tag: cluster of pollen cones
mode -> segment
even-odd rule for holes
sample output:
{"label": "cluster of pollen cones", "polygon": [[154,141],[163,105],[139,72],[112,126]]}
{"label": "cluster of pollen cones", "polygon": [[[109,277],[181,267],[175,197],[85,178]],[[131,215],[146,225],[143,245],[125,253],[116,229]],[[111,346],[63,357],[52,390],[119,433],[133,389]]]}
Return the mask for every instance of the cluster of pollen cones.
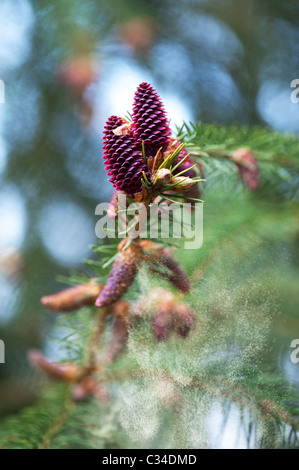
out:
{"label": "cluster of pollen cones", "polygon": [[[182,294],[189,292],[190,286],[189,279],[175,260],[170,250],[146,240],[132,242],[126,250],[120,251],[113,265],[105,285],[98,283],[96,278],[92,278],[86,283],[74,286],[52,295],[46,296],[41,299],[42,304],[50,310],[60,313],[71,312],[85,306],[91,306],[95,304],[99,307],[100,319],[104,326],[112,319],[112,329],[108,340],[99,357],[92,349],[86,364],[81,366],[73,363],[54,363],[37,350],[29,351],[29,359],[34,366],[44,372],[49,378],[67,383],[72,385],[72,394],[75,401],[80,402],[92,396],[102,401],[109,401],[109,392],[105,384],[99,379],[99,375],[110,364],[116,361],[126,348],[130,330],[141,316],[151,315],[152,331],[158,341],[166,340],[172,333],[184,339],[188,336],[195,323],[195,315],[189,305],[182,300]],[[161,288],[154,289],[134,302],[121,299],[124,293],[133,281],[138,269],[143,262],[147,263],[151,272],[164,277],[182,292],[176,294]],[[93,345],[96,349],[100,338],[96,337],[96,341],[92,340]],[[102,335],[101,327],[98,332]]]}

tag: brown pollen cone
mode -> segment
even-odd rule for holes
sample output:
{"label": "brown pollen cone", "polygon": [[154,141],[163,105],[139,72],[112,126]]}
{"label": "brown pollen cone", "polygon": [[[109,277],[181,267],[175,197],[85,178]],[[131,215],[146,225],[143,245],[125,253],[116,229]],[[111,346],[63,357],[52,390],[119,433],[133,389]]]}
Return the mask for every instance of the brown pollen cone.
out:
{"label": "brown pollen cone", "polygon": [[174,318],[173,309],[173,305],[166,303],[159,306],[157,313],[153,316],[152,321],[152,325],[153,331],[155,336],[159,341],[164,340],[169,336],[173,328]]}
{"label": "brown pollen cone", "polygon": [[195,323],[195,315],[192,309],[187,304],[182,302],[178,303],[174,300],[161,300],[161,303],[156,308],[157,311],[152,319],[152,326],[154,334],[159,341],[166,339],[170,335],[172,331],[183,338],[186,338],[189,334]]}
{"label": "brown pollen cone", "polygon": [[130,323],[129,318],[129,311],[130,303],[127,301],[120,301],[115,304],[113,311],[115,318],[114,323],[112,329],[111,337],[106,350],[104,354],[104,363],[114,363],[121,354],[125,349],[127,344],[129,332]]}
{"label": "brown pollen cone", "polygon": [[106,403],[110,400],[110,395],[104,384],[96,380],[93,377],[85,376],[82,381],[74,386],[72,390],[72,396],[75,402],[79,403],[85,401],[89,398],[93,396],[101,402]]}
{"label": "brown pollen cone", "polygon": [[167,339],[172,332],[174,332],[181,337],[186,338],[194,326],[196,318],[194,313],[190,306],[178,298],[178,296],[162,288],[157,288],[150,291],[146,295],[130,306],[130,312],[132,316],[142,316],[153,312],[152,321],[152,329],[155,336],[159,341]]}
{"label": "brown pollen cone", "polygon": [[80,308],[86,305],[93,305],[96,299],[100,293],[102,289],[102,285],[96,283],[97,278],[93,278],[87,283],[78,285],[64,290],[53,295],[45,296],[41,298],[41,303],[46,307],[51,310],[56,311],[66,312],[75,310]]}
{"label": "brown pollen cone", "polygon": [[176,316],[174,324],[175,330],[177,334],[184,338],[188,336],[195,323],[195,315],[192,309],[185,303],[181,303],[177,305],[176,304],[175,316]]}
{"label": "brown pollen cone", "polygon": [[56,73],[57,78],[63,83],[67,86],[75,93],[82,95],[85,90],[97,77],[97,73],[95,65],[91,57],[87,56],[82,56],[78,57],[72,57],[64,61],[59,67]]}
{"label": "brown pollen cone", "polygon": [[133,282],[140,266],[140,248],[138,244],[133,242],[126,250],[120,251],[116,259],[113,264],[106,283],[97,299],[95,303],[96,307],[101,307],[110,305],[119,300],[128,289]]}
{"label": "brown pollen cone", "polygon": [[237,166],[239,171],[240,176],[243,182],[248,189],[252,191],[257,191],[259,184],[259,169],[257,161],[253,153],[249,149],[245,148],[240,148],[233,152],[232,159]]}
{"label": "brown pollen cone", "polygon": [[75,364],[71,363],[54,363],[47,359],[43,354],[36,350],[29,350],[28,357],[31,363],[37,368],[43,371],[50,378],[59,381],[70,383],[75,383],[82,375],[83,371],[80,367]]}
{"label": "brown pollen cone", "polygon": [[166,276],[165,277],[169,282],[173,284],[173,286],[179,290],[184,293],[188,293],[190,290],[190,282],[188,277],[186,273],[182,269],[178,263],[172,258],[161,255],[158,257],[158,261],[169,270],[169,273],[162,274],[162,277]]}
{"label": "brown pollen cone", "polygon": [[151,46],[155,38],[156,28],[157,26],[153,18],[149,17],[137,17],[125,22],[119,26],[118,31],[124,43],[130,47],[136,52],[139,52]]}
{"label": "brown pollen cone", "polygon": [[[166,279],[169,282],[177,289],[186,294],[190,291],[190,282],[187,274],[183,271],[181,267],[174,258],[170,250],[166,248],[159,250],[153,250],[150,255],[144,257],[145,261],[150,264],[150,271],[155,274],[157,274],[161,277]],[[162,266],[162,270],[158,268]]]}

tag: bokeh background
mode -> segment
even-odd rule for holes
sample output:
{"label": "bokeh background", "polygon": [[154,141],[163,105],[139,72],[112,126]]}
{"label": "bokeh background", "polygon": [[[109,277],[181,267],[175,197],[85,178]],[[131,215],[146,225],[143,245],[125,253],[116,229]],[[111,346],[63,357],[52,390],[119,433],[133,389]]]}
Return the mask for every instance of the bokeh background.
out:
{"label": "bokeh background", "polygon": [[[112,189],[106,178],[101,157],[101,141],[104,122],[112,114],[125,115],[131,108],[135,88],[142,81],[150,81],[162,97],[173,126],[189,120],[229,124],[237,122],[248,125],[263,124],[280,131],[299,133],[299,105],[290,101],[290,82],[299,76],[299,1],[257,0],[85,0],[44,1],[22,0],[0,0],[0,78],[5,82],[5,103],[0,105],[0,338],[6,342],[6,364],[0,366],[0,415],[11,413],[34,401],[37,391],[37,380],[31,380],[32,372],[25,353],[30,348],[47,349],[47,333],[56,316],[42,308],[39,298],[64,286],[57,281],[57,274],[67,276],[72,270],[82,269],[81,260],[91,255],[89,245],[96,242],[94,231],[96,205],[110,197]],[[288,364],[290,378],[294,379],[295,369]]]}

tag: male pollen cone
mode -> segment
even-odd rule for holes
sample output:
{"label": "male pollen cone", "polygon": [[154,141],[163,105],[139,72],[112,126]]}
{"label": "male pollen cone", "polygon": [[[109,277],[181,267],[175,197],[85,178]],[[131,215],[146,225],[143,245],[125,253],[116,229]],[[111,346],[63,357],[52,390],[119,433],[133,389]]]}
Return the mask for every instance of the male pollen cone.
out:
{"label": "male pollen cone", "polygon": [[154,88],[150,84],[143,82],[138,87],[135,93],[132,118],[132,124],[133,134],[139,146],[141,146],[144,140],[146,155],[154,157],[159,149],[160,148],[166,148],[170,140],[170,129],[164,106],[160,97]]}
{"label": "male pollen cone", "polygon": [[[150,269],[152,273],[158,274],[160,276],[168,280],[168,282],[172,283],[175,288],[186,294],[189,293],[191,287],[189,279],[186,273],[182,269],[175,259],[168,254],[168,249],[165,253],[163,249],[158,251],[158,253],[152,253],[153,258],[147,257],[146,260],[152,265]],[[163,271],[159,270],[159,263],[168,271]]]}
{"label": "male pollen cone", "polygon": [[186,338],[189,334],[195,323],[195,315],[191,308],[186,303],[178,303],[171,301],[166,301],[161,299],[161,303],[156,308],[156,312],[152,319],[152,328],[155,336],[159,341],[164,340],[173,332],[182,337],[182,338]]}
{"label": "male pollen cone", "polygon": [[142,154],[142,146],[138,146],[133,136],[128,133],[121,135],[115,135],[114,130],[127,122],[120,117],[112,116],[108,118],[105,127],[103,141],[103,157],[107,174],[110,178],[109,180],[113,185],[116,190],[121,191],[131,196],[141,191],[143,187],[141,181],[143,175],[143,171],[149,176],[147,165],[144,162]]}
{"label": "male pollen cone", "polygon": [[165,340],[169,336],[171,332],[173,327],[174,319],[173,306],[166,303],[159,306],[157,310],[157,313],[153,316],[152,321],[152,327],[155,337],[160,341]]}
{"label": "male pollen cone", "polygon": [[41,302],[45,307],[51,310],[56,311],[66,312],[75,310],[80,308],[85,305],[93,305],[96,299],[100,293],[103,286],[92,282],[96,280],[96,278],[92,278],[90,283],[81,284],[64,290],[60,292],[56,293],[52,295],[42,297]]}
{"label": "male pollen cone", "polygon": [[129,330],[129,320],[125,316],[119,315],[115,317],[115,318],[112,330],[111,338],[104,355],[104,361],[106,364],[115,362],[117,358],[121,355],[125,348],[128,340]]}
{"label": "male pollen cone", "polygon": [[233,152],[232,159],[234,161],[238,168],[240,176],[243,182],[248,189],[252,191],[257,191],[259,184],[259,169],[257,161],[253,153],[249,149],[245,148],[240,148]]}
{"label": "male pollen cone", "polygon": [[188,293],[190,290],[190,282],[188,277],[186,273],[182,269],[179,264],[175,260],[165,256],[161,256],[158,258],[162,265],[166,267],[170,272],[165,275],[166,279],[170,282],[179,290],[184,293]]}
{"label": "male pollen cone", "polygon": [[82,95],[86,88],[97,78],[97,74],[95,66],[90,56],[81,56],[79,57],[72,57],[64,61],[59,67],[56,74],[58,79],[76,93]]}
{"label": "male pollen cone", "polygon": [[140,266],[140,254],[139,249],[132,244],[126,250],[118,252],[118,255],[113,264],[106,283],[96,301],[94,306],[101,307],[110,305],[119,300],[132,284]]}
{"label": "male pollen cone", "polygon": [[74,386],[72,390],[72,396],[75,402],[79,403],[86,401],[89,397],[93,396],[99,400],[99,401],[104,403],[109,401],[110,397],[109,393],[104,384],[100,382],[95,380],[92,376],[85,376],[82,381]]}
{"label": "male pollen cone", "polygon": [[179,303],[176,307],[175,330],[177,334],[184,338],[186,338],[189,334],[195,323],[195,315],[192,309],[185,303]]}
{"label": "male pollen cone", "polygon": [[43,354],[36,350],[30,350],[28,354],[29,359],[32,365],[41,370],[50,378],[56,380],[69,383],[73,383],[77,381],[81,377],[82,373],[82,369],[78,366],[72,363],[59,364],[49,361]]}

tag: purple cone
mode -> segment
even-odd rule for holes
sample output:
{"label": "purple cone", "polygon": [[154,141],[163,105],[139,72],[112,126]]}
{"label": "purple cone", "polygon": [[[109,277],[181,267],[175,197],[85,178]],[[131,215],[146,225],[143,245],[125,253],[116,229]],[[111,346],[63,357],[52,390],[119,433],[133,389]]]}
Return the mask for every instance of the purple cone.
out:
{"label": "purple cone", "polygon": [[142,190],[142,182],[141,184],[142,172],[145,171],[147,175],[149,175],[147,166],[144,162],[141,152],[141,146],[137,146],[134,137],[129,134],[117,136],[113,133],[113,130],[127,122],[118,116],[111,116],[107,121],[104,129],[103,148],[103,157],[105,161],[105,167],[107,171],[107,175],[111,177],[109,180],[117,190],[122,191],[131,196],[133,196]]}
{"label": "purple cone", "polygon": [[160,147],[165,148],[169,144],[170,131],[169,124],[163,104],[161,99],[154,88],[149,84],[144,82],[139,85],[135,94],[132,119],[133,123],[132,125],[134,138],[136,139],[138,145],[141,146],[144,140],[146,155],[154,157]]}

